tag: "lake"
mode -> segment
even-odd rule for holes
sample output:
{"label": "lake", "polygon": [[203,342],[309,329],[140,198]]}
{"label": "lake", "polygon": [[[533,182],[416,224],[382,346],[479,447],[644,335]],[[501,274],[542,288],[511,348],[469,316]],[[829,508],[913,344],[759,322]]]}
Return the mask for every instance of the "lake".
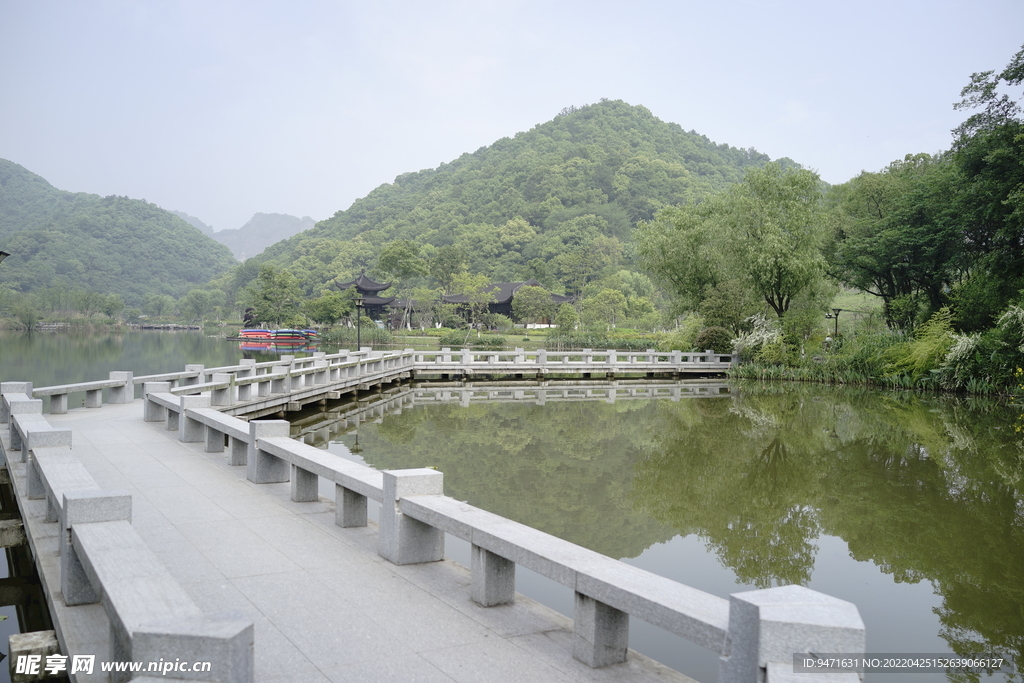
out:
{"label": "lake", "polygon": [[[448,402],[407,399],[402,410],[361,425],[357,431],[328,423],[341,406],[297,418],[294,425],[315,424],[321,446],[380,468],[435,467],[444,472],[446,494],[722,597],[751,588],[798,583],[857,604],[866,625],[869,653],[997,653],[1024,662],[1024,468],[1020,408],[995,400],[927,396],[824,386],[733,382],[713,398],[564,401]],[[0,379],[33,381],[36,386],[102,378],[111,370],[132,370],[138,375],[182,369],[186,363],[228,366],[244,355],[236,344],[192,333],[133,332],[96,338],[43,335],[0,337]],[[705,682],[717,679],[716,656],[633,619],[630,646]],[[517,572],[518,590],[567,614],[572,614],[572,592],[520,568]],[[448,555],[467,565],[469,549],[452,541]],[[866,681],[894,681],[902,674],[867,674]],[[914,681],[943,681],[945,674],[915,674]]]}

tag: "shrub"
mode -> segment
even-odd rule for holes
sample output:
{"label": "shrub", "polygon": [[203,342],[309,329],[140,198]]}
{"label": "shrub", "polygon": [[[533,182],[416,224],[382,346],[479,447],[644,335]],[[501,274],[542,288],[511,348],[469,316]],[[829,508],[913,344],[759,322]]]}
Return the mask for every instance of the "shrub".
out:
{"label": "shrub", "polygon": [[698,350],[706,350],[710,349],[717,353],[731,353],[733,349],[732,336],[729,331],[722,327],[715,326],[703,328],[697,335],[695,339],[694,344]]}

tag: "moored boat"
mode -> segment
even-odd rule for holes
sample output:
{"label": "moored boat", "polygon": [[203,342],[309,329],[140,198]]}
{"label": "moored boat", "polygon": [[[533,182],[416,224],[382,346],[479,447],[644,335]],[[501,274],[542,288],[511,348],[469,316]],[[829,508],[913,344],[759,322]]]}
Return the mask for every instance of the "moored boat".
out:
{"label": "moored boat", "polygon": [[264,329],[241,329],[238,336],[243,339],[271,339],[272,335],[272,331]]}

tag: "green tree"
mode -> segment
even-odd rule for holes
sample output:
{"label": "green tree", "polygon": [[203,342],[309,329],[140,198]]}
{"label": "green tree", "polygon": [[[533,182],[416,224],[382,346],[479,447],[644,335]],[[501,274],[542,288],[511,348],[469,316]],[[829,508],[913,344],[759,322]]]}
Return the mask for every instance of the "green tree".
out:
{"label": "green tree", "polygon": [[890,327],[901,327],[905,321],[913,322],[922,303],[932,312],[946,304],[949,291],[970,264],[956,205],[961,173],[948,157],[917,154],[894,162],[877,174],[865,172],[833,191],[837,206],[836,239],[830,258],[832,273],[844,283],[880,297],[884,303],[884,312]]}
{"label": "green tree", "polygon": [[303,305],[303,311],[311,320],[322,325],[332,326],[352,311],[354,306],[350,297],[341,292],[330,292],[320,297],[306,301]]}
{"label": "green tree", "polygon": [[762,168],[749,171],[744,182],[729,190],[723,214],[718,217],[728,225],[739,260],[741,272],[749,279],[754,290],[781,318],[787,311],[794,298],[823,275],[825,263],[821,250],[825,240],[824,217],[821,203],[820,180],[816,174],[806,170],[784,170],[779,164],[771,163]]}
{"label": "green tree", "polygon": [[563,303],[559,308],[554,321],[555,324],[559,329],[568,331],[575,330],[579,323],[579,316],[574,306],[568,303]]}
{"label": "green tree", "polygon": [[554,311],[554,305],[552,301],[550,292],[541,287],[531,286],[522,287],[515,292],[512,302],[512,310],[516,318],[525,323],[538,323],[542,320],[551,316]]}
{"label": "green tree", "polygon": [[146,296],[143,305],[143,310],[149,317],[163,317],[168,315],[174,310],[175,302],[173,298],[165,294],[150,294]]}
{"label": "green tree", "polygon": [[301,293],[297,278],[285,270],[276,268],[272,265],[266,264],[260,267],[259,275],[248,289],[248,304],[254,308],[254,319],[263,322],[278,325],[295,317],[298,312]]}
{"label": "green tree", "polygon": [[636,235],[636,248],[642,266],[664,285],[676,301],[679,310],[696,310],[709,291],[726,277],[725,270],[728,255],[721,252],[724,239],[722,224],[716,219],[723,211],[718,200],[713,198],[696,205],[669,207],[659,211],[652,221],[638,223]]}
{"label": "green tree", "polygon": [[656,277],[669,286],[683,308],[695,309],[721,281],[732,277],[739,278],[781,318],[795,297],[823,276],[825,262],[822,254],[826,233],[826,219],[821,202],[820,181],[816,174],[802,169],[791,169],[771,162],[762,168],[750,169],[743,181],[722,194],[696,205],[664,210],[653,221],[639,226],[638,251],[644,264]]}
{"label": "green tree", "polygon": [[582,320],[588,327],[605,326],[612,328],[616,326],[618,319],[622,314],[626,305],[626,298],[621,291],[605,288],[596,294],[583,300],[581,305],[583,309]]}
{"label": "green tree", "polygon": [[452,285],[456,276],[466,268],[466,255],[462,249],[453,245],[446,245],[439,248],[429,264],[430,275],[436,280],[445,294],[452,294]]}
{"label": "green tree", "polygon": [[199,322],[203,321],[215,305],[214,298],[209,291],[197,289],[193,289],[186,294],[178,303],[178,311],[190,321],[195,322]]}
{"label": "green tree", "polygon": [[495,301],[493,289],[487,276],[464,273],[457,276],[453,282],[453,290],[466,299],[464,305],[469,317],[470,323],[474,325],[479,324],[488,312],[489,304]]}

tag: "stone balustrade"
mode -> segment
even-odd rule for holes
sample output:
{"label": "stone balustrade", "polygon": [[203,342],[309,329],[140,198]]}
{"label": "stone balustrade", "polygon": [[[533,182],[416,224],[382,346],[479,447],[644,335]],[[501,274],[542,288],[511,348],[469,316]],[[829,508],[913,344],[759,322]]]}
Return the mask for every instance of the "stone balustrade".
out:
{"label": "stone balustrade", "polygon": [[[575,590],[573,657],[595,668],[625,660],[630,617],[640,619],[721,654],[719,680],[725,683],[759,683],[791,677],[794,653],[865,651],[864,625],[855,605],[796,585],[737,593],[726,599],[669,580],[449,497],[443,494],[443,473],[430,469],[379,471],[291,439],[287,420],[243,420],[216,409],[239,398],[241,387],[257,386],[255,399],[265,394],[300,395],[336,384],[396,375],[414,368],[502,363],[506,355],[519,365],[646,367],[650,364],[727,363],[732,359],[712,354],[593,352],[550,354],[546,352],[404,352],[384,354],[347,353],[263,364],[245,363],[229,368],[187,370],[194,383],[175,386],[182,375],[144,383],[144,420],[161,421],[184,442],[206,441],[206,452],[219,453],[230,443],[229,464],[246,467],[246,478],[257,484],[289,482],[293,502],[318,501],[320,477],[335,483],[335,523],[342,527],[367,527],[367,500],[379,501],[378,553],[396,565],[443,560],[445,533],[467,541],[471,548],[471,600],[484,608],[515,602],[515,568],[520,565]],[[129,496],[126,508],[120,493],[95,490],[71,456],[70,443],[30,442],[40,420],[41,402],[30,399],[31,384],[0,384],[0,415],[12,423],[11,442],[17,431],[24,450],[39,449],[32,459],[31,495],[45,495],[67,532],[68,558],[81,566],[67,568],[71,596],[102,596],[111,621],[122,632],[113,640],[122,659],[127,646],[137,660],[140,648],[168,657],[176,637],[194,631],[226,632],[197,611],[131,536]],[[128,571],[151,576],[156,587],[182,606],[171,615],[171,626],[147,627],[151,614],[139,613],[120,596]],[[227,616],[228,650],[241,652],[252,637],[252,625]],[[239,676],[230,680],[251,680],[251,660],[237,656]],[[126,553],[130,563],[119,564]]]}
{"label": "stone balustrade", "polygon": [[108,402],[114,404],[121,404],[130,403],[134,397],[133,372],[112,371],[108,380],[100,380],[66,385],[52,386],[33,390],[32,394],[35,398],[50,396],[50,402],[49,413],[54,414],[66,414],[68,405],[68,394],[76,392],[86,392],[85,407],[90,408],[98,408],[103,404],[102,393],[104,389],[108,390]]}
{"label": "stone balustrade", "polygon": [[[42,414],[42,400],[28,398],[26,383],[0,383],[0,416],[10,423],[10,435],[0,448],[9,468],[16,450],[25,466],[23,495],[29,500],[46,499],[46,511],[42,522],[59,524],[60,598],[68,606],[102,603],[110,624],[110,661],[155,661],[183,658],[216,662],[216,672],[178,672],[179,677],[223,683],[250,683],[254,680],[253,623],[239,613],[204,614],[131,526],[132,498],[129,492],[101,489],[73,452],[70,430],[52,428]],[[131,672],[111,672],[111,681],[127,681]],[[26,526],[34,555],[37,541],[32,537],[31,524]],[[124,388],[131,386],[129,372]]]}
{"label": "stone balustrade", "polygon": [[[256,420],[248,422],[247,479],[262,484],[289,482],[293,502],[319,501],[318,482],[320,476],[336,484],[336,525],[344,527],[367,526],[367,500],[380,501],[378,553],[394,564],[410,564],[443,560],[444,534],[451,534],[471,543],[471,599],[483,607],[512,603],[515,598],[515,569],[518,564],[575,590],[573,656],[594,668],[625,661],[630,617],[638,618],[721,654],[720,682],[764,682],[767,669],[775,670],[779,679],[792,668],[793,653],[865,651],[864,626],[855,605],[799,586],[790,586],[734,594],[727,600],[672,581],[443,495],[443,473],[430,469],[378,471],[289,438],[290,424],[282,420]],[[210,409],[188,408],[183,415],[241,440],[243,421],[231,417],[222,422],[212,417]]]}

